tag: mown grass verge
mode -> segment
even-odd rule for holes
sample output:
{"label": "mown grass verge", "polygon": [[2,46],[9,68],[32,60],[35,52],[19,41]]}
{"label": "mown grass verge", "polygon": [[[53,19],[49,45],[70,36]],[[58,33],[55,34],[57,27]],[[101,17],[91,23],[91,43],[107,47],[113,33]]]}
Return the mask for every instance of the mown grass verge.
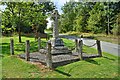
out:
{"label": "mown grass verge", "polygon": [[[22,36],[22,39],[23,43],[18,43],[18,37],[16,36],[12,37],[2,37],[2,55],[3,53],[4,57],[2,57],[2,77],[5,78],[119,78],[118,75],[119,75],[118,72],[120,68],[117,67],[120,66],[120,64],[118,64],[118,57],[104,52],[103,55],[103,57],[91,59],[84,60],[72,63],[64,66],[60,66],[56,68],[53,71],[46,68],[41,65],[37,66],[23,60],[22,60],[15,56],[10,56],[9,46],[10,38],[14,38],[15,44],[15,55],[19,54],[24,53],[24,45],[26,40],[30,40],[31,44],[31,52],[37,51],[37,43],[34,42],[34,38],[32,37],[28,37]],[[66,46],[70,48],[73,48],[75,45],[71,40],[63,39],[65,43]],[[84,52],[89,53],[95,53],[95,49],[91,48],[84,47]],[[42,39],[42,46],[45,47],[46,43],[45,44],[46,40],[44,39]]]}

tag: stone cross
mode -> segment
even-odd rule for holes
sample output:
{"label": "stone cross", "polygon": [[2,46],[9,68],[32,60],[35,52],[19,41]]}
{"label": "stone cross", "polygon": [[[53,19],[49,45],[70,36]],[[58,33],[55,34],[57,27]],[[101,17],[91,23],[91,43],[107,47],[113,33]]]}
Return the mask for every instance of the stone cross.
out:
{"label": "stone cross", "polygon": [[58,10],[54,10],[51,16],[51,17],[54,21],[53,34],[53,38],[57,38],[59,36],[58,25],[58,19],[59,17]]}

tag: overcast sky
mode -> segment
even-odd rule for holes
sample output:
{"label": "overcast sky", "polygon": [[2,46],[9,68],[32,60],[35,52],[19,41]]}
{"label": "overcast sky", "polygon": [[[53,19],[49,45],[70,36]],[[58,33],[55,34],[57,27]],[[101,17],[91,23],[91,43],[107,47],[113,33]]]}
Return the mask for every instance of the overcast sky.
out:
{"label": "overcast sky", "polygon": [[[59,12],[60,15],[62,12],[61,8],[65,3],[71,1],[69,0],[50,0],[53,1],[57,8]],[[75,0],[73,1],[77,1],[79,0]]]}
{"label": "overcast sky", "polygon": [[60,15],[62,12],[61,8],[65,3],[69,1],[70,0],[55,0],[53,1],[57,8],[59,12]]}

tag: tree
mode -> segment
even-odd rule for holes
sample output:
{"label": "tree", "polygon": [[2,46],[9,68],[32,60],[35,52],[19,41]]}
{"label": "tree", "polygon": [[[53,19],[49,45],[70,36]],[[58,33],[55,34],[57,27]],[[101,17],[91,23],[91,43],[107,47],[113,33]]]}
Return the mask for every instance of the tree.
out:
{"label": "tree", "polygon": [[107,34],[111,33],[115,33],[114,34],[116,33],[111,31],[114,31],[115,27],[117,29],[116,32],[118,36],[119,32],[119,30],[118,32],[119,28],[118,23],[120,10],[120,1],[118,2],[116,2],[106,3],[109,4],[109,16],[108,14],[109,19],[108,26],[109,24],[108,28],[109,26],[109,30]]}
{"label": "tree", "polygon": [[116,17],[120,11],[120,6],[119,8],[120,2],[82,2],[84,3],[78,2],[69,2],[67,3],[62,7],[63,13],[60,19],[61,23],[60,27],[61,31],[60,29],[61,32],[73,31],[82,32],[86,32],[101,33],[112,34],[113,31],[116,32],[113,30],[116,26],[116,18],[118,17]]}
{"label": "tree", "polygon": [[[35,39],[38,38],[39,31],[40,33],[44,33],[44,29],[45,30],[47,26],[47,22],[49,22],[45,19],[49,16],[45,16],[49,13],[47,12],[51,12],[54,8],[55,7],[52,2],[39,3],[39,2],[35,4],[33,4],[30,8],[29,14],[30,12],[31,14],[30,15],[28,14],[30,18],[29,21],[30,19],[29,23],[30,22],[32,26],[33,24],[32,28],[34,31],[35,35]],[[35,8],[31,8],[33,5],[34,7]]]}
{"label": "tree", "polygon": [[[39,31],[43,32],[46,27],[47,23],[46,18],[47,18],[47,14],[45,13],[49,12],[54,9],[53,3],[49,2],[45,3],[41,3],[37,2],[38,3],[30,2],[26,2],[28,3],[22,2],[16,2],[18,3],[12,2],[3,2],[2,4],[7,6],[7,7],[3,13],[3,17],[4,16],[2,20],[3,23],[1,24],[5,25],[6,28],[6,21],[7,19],[7,24],[12,25],[12,27],[16,28],[17,33],[18,31],[19,37],[19,42],[23,42],[21,40],[21,31],[25,28],[23,27],[29,26],[29,27],[33,25],[31,24],[35,24],[38,28]],[[45,8],[49,6],[49,9]],[[50,5],[45,5],[48,4]]]}
{"label": "tree", "polygon": [[90,2],[90,3],[85,2],[87,3],[77,2],[70,2],[66,3],[62,8],[63,12],[60,22],[61,20],[61,27],[60,25],[61,29],[61,32],[73,31],[82,32],[86,32],[87,30],[86,31],[87,21],[89,17],[89,13],[94,4]]}
{"label": "tree", "polygon": [[87,28],[88,30],[94,32],[92,33],[97,33],[102,31],[101,28],[102,30],[102,25],[101,27],[100,22],[104,14],[103,15],[104,11],[104,4],[99,2],[97,2],[94,6],[94,8],[89,12],[90,16],[87,22],[88,24]]}
{"label": "tree", "polygon": [[76,17],[74,21],[74,27],[75,31],[80,32],[87,32],[86,25],[87,27],[87,21],[90,15],[89,16],[89,11],[90,13],[92,6],[95,4],[91,3],[87,3],[89,2],[83,3],[80,2],[76,4],[78,5],[75,7],[76,12],[75,12],[77,16]]}
{"label": "tree", "polygon": [[[3,23],[1,24],[5,25],[6,28],[6,25],[10,25],[15,28],[16,28],[17,31],[18,29],[19,38],[19,42],[23,42],[21,40],[21,30],[22,26],[21,28],[22,22],[23,20],[24,22],[23,13],[22,11],[24,11],[22,10],[26,8],[25,3],[23,3],[17,2],[19,3],[11,2],[3,2],[2,4],[6,5],[7,6],[4,12],[3,13],[3,22],[2,20]],[[9,23],[6,23],[7,22]]]}
{"label": "tree", "polygon": [[60,22],[61,20],[60,29],[61,29],[60,32],[65,32],[74,30],[73,29],[73,20],[75,19],[76,15],[74,10],[74,6],[76,6],[76,3],[74,2],[69,2],[65,4],[62,8],[64,14],[61,15]]}
{"label": "tree", "polygon": [[112,30],[113,34],[116,35],[120,35],[120,11],[116,16],[116,23],[112,26],[114,26]]}

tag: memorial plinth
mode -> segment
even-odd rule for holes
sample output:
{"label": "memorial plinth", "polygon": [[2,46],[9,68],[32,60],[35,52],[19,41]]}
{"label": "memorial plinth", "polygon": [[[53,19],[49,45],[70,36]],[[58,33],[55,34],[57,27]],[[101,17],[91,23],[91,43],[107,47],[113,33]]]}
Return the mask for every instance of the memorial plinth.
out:
{"label": "memorial plinth", "polygon": [[55,38],[51,40],[52,46],[52,48],[51,53],[54,54],[64,54],[71,53],[71,52],[68,48],[64,46],[64,43],[62,39],[60,38]]}

